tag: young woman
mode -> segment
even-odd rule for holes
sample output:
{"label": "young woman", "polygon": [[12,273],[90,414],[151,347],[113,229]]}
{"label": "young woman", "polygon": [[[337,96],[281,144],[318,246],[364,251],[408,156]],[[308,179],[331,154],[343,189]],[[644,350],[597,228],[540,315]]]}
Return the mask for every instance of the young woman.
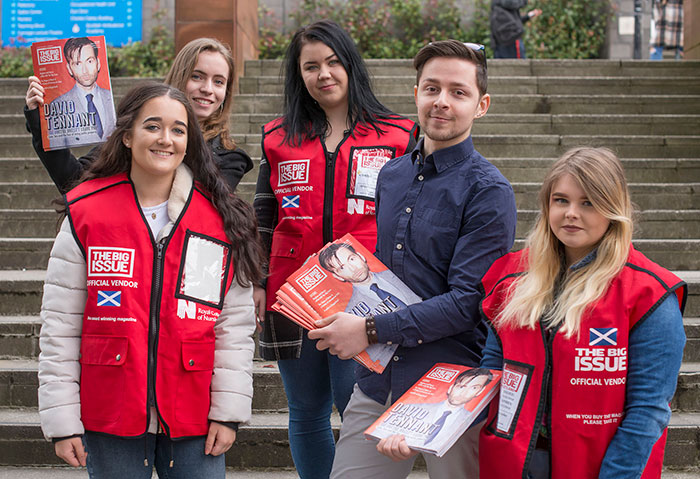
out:
{"label": "young woman", "polygon": [[564,154],[551,168],[539,193],[540,215],[527,240],[527,249],[501,257],[483,277],[484,298],[481,307],[490,329],[481,366],[505,370],[499,401],[493,401],[480,441],[480,478],[533,478],[572,479],[660,477],[666,429],[671,415],[669,403],[674,393],[685,341],[682,317],[687,288],[684,282],[634,249],[631,242],[633,228],[631,203],[621,162],[606,148],[576,148]]}
{"label": "young woman", "polygon": [[[201,38],[189,42],[177,55],[170,70],[165,79],[165,83],[185,92],[192,105],[208,146],[214,154],[214,158],[230,188],[234,191],[244,174],[252,169],[253,165],[252,161],[246,152],[236,147],[230,136],[229,121],[233,100],[234,68],[233,58],[229,49],[217,40],[209,38]],[[76,159],[68,149],[43,151],[38,108],[44,104],[44,90],[38,78],[31,75],[26,96],[26,106],[24,110],[27,128],[32,135],[32,141],[34,149],[61,193],[67,192],[79,177],[82,171],[99,156],[99,146],[93,149],[84,156]]]}
{"label": "young woman", "polygon": [[77,186],[66,194],[66,217],[54,244],[48,266],[41,313],[39,409],[43,433],[54,442],[57,455],[73,466],[87,465],[91,478],[150,478],[154,464],[160,478],[225,477],[224,453],[235,440],[238,423],[250,420],[255,322],[251,283],[261,280],[261,251],[252,207],[234,195],[221,177],[200,131],[191,104],[182,92],[163,83],[148,82],[131,90],[119,104],[116,128]]}
{"label": "young woman", "polygon": [[267,290],[256,288],[256,306],[260,320],[265,319],[259,345],[263,358],[278,360],[288,400],[290,413],[289,430],[291,449],[297,470],[303,479],[329,477],[334,453],[334,440],[330,425],[330,416],[333,402],[341,415],[351,395],[354,382],[353,361],[342,361],[326,352],[318,352],[303,330],[285,317],[270,312],[276,292],[290,274],[300,267],[307,257],[328,242],[350,232],[370,250],[375,249],[376,231],[374,211],[374,193],[378,171],[386,162],[411,150],[415,144],[418,129],[414,122],[394,114],[379,102],[372,92],[368,72],[351,37],[334,22],[321,21],[302,28],[296,32],[287,51],[285,60],[284,115],[263,127],[263,154],[254,203],[262,237],[270,256]]}

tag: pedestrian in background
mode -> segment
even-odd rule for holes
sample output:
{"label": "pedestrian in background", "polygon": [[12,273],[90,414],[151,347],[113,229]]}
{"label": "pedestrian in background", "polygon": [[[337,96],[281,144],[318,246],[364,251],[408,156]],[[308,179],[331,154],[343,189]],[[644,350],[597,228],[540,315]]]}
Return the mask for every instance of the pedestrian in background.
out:
{"label": "pedestrian in background", "polygon": [[683,54],[683,0],[652,0],[652,15],[654,23],[654,30],[651,45],[650,60],[662,60],[664,50],[670,50],[674,51],[675,59],[678,60],[682,58]]}
{"label": "pedestrian in background", "polygon": [[493,0],[491,5],[490,18],[491,40],[494,53],[494,58],[513,59],[522,59],[527,58],[525,48],[523,41],[524,27],[524,23],[528,22],[530,19],[538,17],[542,13],[542,9],[534,9],[521,16],[519,10],[527,5],[528,0]]}

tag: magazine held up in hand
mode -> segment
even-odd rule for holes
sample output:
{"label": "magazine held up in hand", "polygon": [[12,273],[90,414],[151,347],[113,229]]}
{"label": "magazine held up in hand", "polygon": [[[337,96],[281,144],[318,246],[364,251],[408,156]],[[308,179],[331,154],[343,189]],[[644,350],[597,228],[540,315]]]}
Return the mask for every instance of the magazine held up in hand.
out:
{"label": "magazine held up in hand", "polygon": [[116,118],[108,67],[105,36],[95,36],[36,42],[31,45],[34,74],[39,79],[44,90],[44,103],[40,108],[40,117],[42,136],[42,144],[45,151],[68,148],[104,142],[115,128]]}
{"label": "magazine held up in hand", "polygon": [[501,371],[443,363],[437,363],[416,383],[373,423],[364,433],[368,439],[380,440],[398,434],[404,435],[408,447],[433,454],[439,457],[443,456],[483,411],[499,390]]}
{"label": "magazine held up in hand", "polygon": [[[347,312],[358,316],[375,315],[395,311],[422,300],[358,241],[349,233],[341,238],[324,246],[320,251],[309,257],[305,264],[290,276],[276,294],[276,301],[271,308],[283,314],[307,330],[316,329],[315,321],[339,312]],[[353,359],[372,371],[381,374],[393,356],[398,345],[372,344]]]}

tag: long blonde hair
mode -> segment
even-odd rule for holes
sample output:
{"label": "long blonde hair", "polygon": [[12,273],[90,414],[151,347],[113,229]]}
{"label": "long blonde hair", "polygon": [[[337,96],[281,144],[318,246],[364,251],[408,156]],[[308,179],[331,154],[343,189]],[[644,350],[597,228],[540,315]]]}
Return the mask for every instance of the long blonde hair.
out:
{"label": "long blonde hair", "polygon": [[[614,153],[606,148],[579,147],[568,151],[554,163],[546,176],[539,193],[540,212],[534,226],[526,239],[526,247],[529,248],[525,273],[510,286],[506,306],[497,316],[496,321],[505,326],[533,328],[543,318],[551,328],[561,325],[561,332],[568,338],[578,333],[581,319],[587,308],[603,296],[612,280],[623,268],[628,257],[633,228],[632,214],[633,210],[622,165]],[[549,223],[550,197],[554,185],[563,176],[569,174],[578,182],[595,209],[611,222],[599,244],[596,257],[588,266],[562,274],[565,264],[563,252],[564,248],[551,229]]]}
{"label": "long blonde hair", "polygon": [[226,87],[226,96],[220,108],[210,116],[199,121],[200,127],[207,142],[220,135],[222,145],[229,150],[235,149],[235,144],[231,138],[229,120],[233,101],[234,69],[234,61],[230,48],[214,38],[200,38],[191,41],[184,46],[176,56],[164,82],[186,92],[186,86],[195,68],[200,53],[207,51],[219,53],[224,57],[229,69]]}

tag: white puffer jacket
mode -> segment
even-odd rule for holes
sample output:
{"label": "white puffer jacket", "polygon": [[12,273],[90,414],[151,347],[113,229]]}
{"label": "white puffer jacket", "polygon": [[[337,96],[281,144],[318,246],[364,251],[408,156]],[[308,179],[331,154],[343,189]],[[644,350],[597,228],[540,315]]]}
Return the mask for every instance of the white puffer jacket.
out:
{"label": "white puffer jacket", "polygon": [[[80,369],[79,357],[83,316],[87,295],[86,261],[72,233],[69,221],[65,219],[62,224],[51,252],[47,270],[41,312],[42,327],[40,337],[39,376],[39,408],[42,431],[47,439],[68,437],[84,433],[80,412]],[[253,394],[252,365],[254,346],[255,319],[252,286],[242,287],[234,280],[225,296],[223,308],[214,328],[216,338],[214,368],[211,386],[210,420],[222,422],[246,422],[250,420]],[[158,240],[168,235],[184,207],[193,184],[191,171],[184,164],[178,167],[168,202],[168,214],[170,221],[158,234]],[[148,432],[156,432],[155,414],[151,414],[153,421]]]}

